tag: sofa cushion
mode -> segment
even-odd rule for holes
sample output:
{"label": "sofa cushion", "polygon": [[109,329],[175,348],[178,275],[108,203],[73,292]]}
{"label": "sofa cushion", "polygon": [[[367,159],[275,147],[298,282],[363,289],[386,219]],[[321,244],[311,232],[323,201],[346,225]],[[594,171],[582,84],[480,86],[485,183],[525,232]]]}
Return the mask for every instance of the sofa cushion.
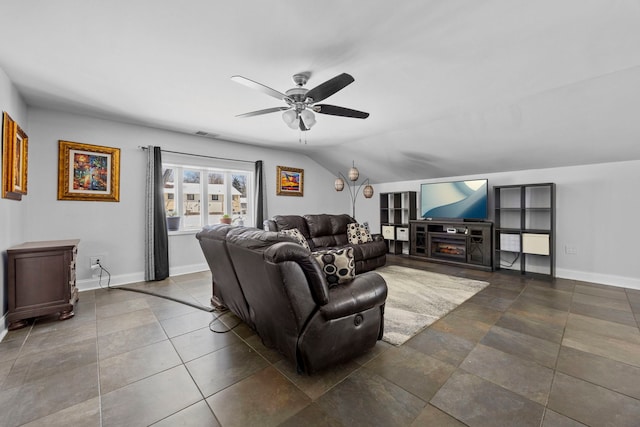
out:
{"label": "sofa cushion", "polygon": [[347,223],[357,222],[348,215],[344,214],[333,215],[331,214],[310,214],[304,216],[314,248],[316,247],[320,248],[327,247],[342,246],[348,244],[347,233]]}
{"label": "sofa cushion", "polygon": [[303,236],[307,239],[311,237],[307,225],[307,223],[304,217],[297,215],[277,215],[272,218],[278,229],[272,231],[278,231],[290,229],[297,228]]}
{"label": "sofa cushion", "polygon": [[329,286],[334,286],[352,280],[355,276],[355,263],[353,255],[353,248],[347,247],[345,248],[335,249],[313,252],[312,254],[319,264],[325,275]]}
{"label": "sofa cushion", "polygon": [[349,243],[354,244],[360,244],[369,242],[373,241],[372,237],[369,231],[365,225],[361,225],[357,223],[349,223],[347,226],[347,231]]}
{"label": "sofa cushion", "polygon": [[307,240],[297,228],[292,228],[294,229],[282,230],[280,232],[293,238],[295,241],[308,250],[310,250],[310,247],[307,241]]}

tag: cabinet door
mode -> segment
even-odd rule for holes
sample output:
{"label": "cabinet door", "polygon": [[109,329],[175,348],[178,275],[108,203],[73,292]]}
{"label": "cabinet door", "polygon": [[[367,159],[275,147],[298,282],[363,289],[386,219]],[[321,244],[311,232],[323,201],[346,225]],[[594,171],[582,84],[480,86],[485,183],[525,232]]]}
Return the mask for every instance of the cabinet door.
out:
{"label": "cabinet door", "polygon": [[14,286],[15,298],[11,301],[14,305],[13,309],[34,308],[44,306],[68,303],[70,290],[68,277],[69,263],[64,251],[56,251],[16,255],[13,261],[14,271]]}

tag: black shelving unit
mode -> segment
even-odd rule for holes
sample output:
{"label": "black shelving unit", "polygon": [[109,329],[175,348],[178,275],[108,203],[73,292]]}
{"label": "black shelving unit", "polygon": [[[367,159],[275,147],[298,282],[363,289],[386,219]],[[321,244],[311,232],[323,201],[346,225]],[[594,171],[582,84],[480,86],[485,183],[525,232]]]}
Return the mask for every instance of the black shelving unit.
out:
{"label": "black shelving unit", "polygon": [[380,221],[382,234],[388,245],[388,252],[394,254],[400,254],[404,252],[405,246],[408,253],[408,248],[410,237],[409,221],[416,219],[417,209],[416,196],[417,192],[413,191],[406,191],[404,192],[380,193]]}
{"label": "black shelving unit", "polygon": [[531,274],[549,277],[555,277],[555,195],[556,189],[554,183],[539,183],[535,184],[494,186],[495,220],[495,243],[494,266],[496,270],[510,270],[525,274]]}

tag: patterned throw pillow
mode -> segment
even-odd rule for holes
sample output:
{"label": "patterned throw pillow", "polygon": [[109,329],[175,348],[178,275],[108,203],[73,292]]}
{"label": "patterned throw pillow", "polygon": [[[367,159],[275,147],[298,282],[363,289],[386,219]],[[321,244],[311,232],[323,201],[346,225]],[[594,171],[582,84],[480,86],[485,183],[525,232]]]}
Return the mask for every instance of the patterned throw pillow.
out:
{"label": "patterned throw pillow", "polygon": [[326,277],[328,283],[330,287],[352,280],[355,276],[355,264],[352,247],[345,247],[347,248],[325,250],[325,251],[312,252],[312,254],[320,265]]}
{"label": "patterned throw pillow", "polygon": [[308,250],[310,250],[310,247],[306,239],[302,234],[297,228],[292,228],[294,229],[283,230],[279,231],[282,233],[290,236],[294,238],[297,242],[298,243]]}
{"label": "patterned throw pillow", "polygon": [[354,244],[359,244],[374,241],[368,229],[365,225],[361,225],[357,223],[351,223],[347,225],[347,231],[348,239],[349,243]]}

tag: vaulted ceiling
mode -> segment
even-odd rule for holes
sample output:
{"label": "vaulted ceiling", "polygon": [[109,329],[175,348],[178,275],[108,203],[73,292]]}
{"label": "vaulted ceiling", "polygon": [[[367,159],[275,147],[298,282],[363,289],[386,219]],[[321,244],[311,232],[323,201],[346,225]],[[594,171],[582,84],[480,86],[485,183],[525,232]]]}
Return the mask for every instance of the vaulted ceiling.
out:
{"label": "vaulted ceiling", "polygon": [[[640,159],[640,2],[636,0],[447,0],[390,2],[385,0],[185,1],[130,0],[106,1],[36,1],[10,0],[1,2],[0,65],[30,106],[40,106],[188,133],[205,132],[226,140],[303,152],[334,172],[347,170],[352,160],[373,183]],[[241,113],[287,105],[282,101],[233,82],[229,77],[239,74],[282,92],[293,87],[292,74],[310,71],[309,89],[345,71],[356,81],[322,102],[369,112],[367,120],[316,114],[317,124],[307,133],[289,129],[279,112],[246,118],[235,117]],[[203,138],[201,144],[215,144],[215,140]]]}

